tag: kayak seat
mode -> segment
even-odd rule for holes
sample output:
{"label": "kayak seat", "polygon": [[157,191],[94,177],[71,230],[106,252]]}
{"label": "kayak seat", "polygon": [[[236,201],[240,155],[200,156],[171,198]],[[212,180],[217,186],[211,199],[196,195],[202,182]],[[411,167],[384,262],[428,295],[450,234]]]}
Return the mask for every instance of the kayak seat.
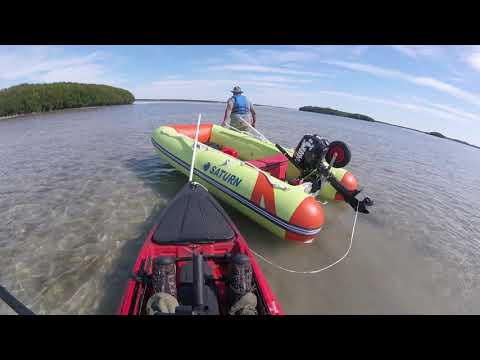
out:
{"label": "kayak seat", "polygon": [[[178,300],[181,305],[186,306],[192,306],[193,298],[193,266],[192,262],[189,262],[180,269],[178,291]],[[204,284],[204,299],[205,303],[208,307],[207,315],[220,315],[219,306],[216,288],[212,285]],[[203,270],[205,278],[211,277],[213,275],[212,270],[207,261],[203,261]]]}
{"label": "kayak seat", "polygon": [[288,166],[288,160],[285,155],[281,154],[276,154],[276,155],[264,157],[265,158],[255,159],[246,162],[260,169],[269,173],[273,176],[283,181],[286,179],[286,174]]}

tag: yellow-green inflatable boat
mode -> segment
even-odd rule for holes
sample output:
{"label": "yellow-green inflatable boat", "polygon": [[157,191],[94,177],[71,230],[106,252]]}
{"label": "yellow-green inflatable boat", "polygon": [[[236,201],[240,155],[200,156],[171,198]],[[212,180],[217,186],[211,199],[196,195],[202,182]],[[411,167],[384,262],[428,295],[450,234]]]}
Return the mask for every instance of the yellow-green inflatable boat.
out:
{"label": "yellow-green inflatable boat", "polygon": [[[203,185],[217,198],[228,203],[245,215],[283,239],[305,242],[311,242],[321,230],[324,222],[324,213],[320,204],[310,192],[309,183],[294,185],[290,183],[300,175],[299,169],[286,158],[274,144],[260,140],[252,136],[220,126],[212,124],[203,124],[200,126],[193,180]],[[153,133],[152,143],[160,157],[185,175],[189,173],[196,130],[196,125],[176,125],[159,126]],[[357,186],[356,179],[347,170],[340,168],[328,169],[338,181],[349,190],[356,190]],[[342,197],[330,183],[326,183],[321,188],[319,196],[327,200],[342,200]],[[293,150],[286,150],[291,155]]]}

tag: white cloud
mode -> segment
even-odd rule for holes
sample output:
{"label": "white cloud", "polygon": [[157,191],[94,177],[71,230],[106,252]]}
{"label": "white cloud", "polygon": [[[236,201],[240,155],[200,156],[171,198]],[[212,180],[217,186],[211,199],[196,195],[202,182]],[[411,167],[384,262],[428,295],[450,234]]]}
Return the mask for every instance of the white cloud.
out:
{"label": "white cloud", "polygon": [[[455,122],[462,121],[470,125],[478,124],[480,118],[474,114],[459,110],[446,105],[432,104],[424,101],[424,105],[412,102],[398,101],[378,97],[358,95],[346,92],[338,91],[322,90],[310,93],[308,92],[285,90],[287,91],[278,91],[266,98],[259,99],[258,102],[274,105],[285,106],[285,104],[279,104],[277,99],[287,99],[291,102],[287,106],[295,108],[304,105],[317,105],[322,106],[322,102],[327,106],[331,106],[330,103],[335,98],[345,99],[339,103],[344,105],[339,109],[353,112],[364,113],[366,107],[370,109],[366,113],[381,121],[389,122],[390,119],[381,118],[376,116],[375,110],[364,104],[369,103],[387,106],[387,108],[396,108],[419,115],[423,117],[427,116],[434,119],[443,119],[455,121]],[[410,117],[403,113],[402,116],[405,120]],[[409,123],[410,127],[419,127],[414,124]],[[351,108],[346,108],[349,103]]]}
{"label": "white cloud", "polygon": [[363,101],[391,106],[392,106],[412,111],[430,111],[431,109],[423,107],[409,103],[401,102],[392,100],[368,96],[357,95],[349,93],[337,91],[319,91],[318,94],[328,95],[340,97],[343,97],[360,101]]}
{"label": "white cloud", "polygon": [[357,56],[361,56],[362,55],[366,52],[367,52],[370,47],[371,46],[365,45],[356,45],[358,46],[353,46],[351,50],[353,55]]}
{"label": "white cloud", "polygon": [[242,63],[256,64],[259,62],[257,58],[251,54],[248,50],[244,49],[241,49],[233,48],[228,50],[227,49],[227,53],[230,58],[234,61]]}
{"label": "white cloud", "polygon": [[377,76],[394,78],[407,79],[409,76],[399,71],[384,68],[372,65],[351,62],[341,61],[321,61],[324,63],[344,68],[355,71],[365,72]]}
{"label": "white cloud", "polygon": [[[242,88],[247,96],[254,96],[256,92],[266,90],[271,94],[273,89],[279,90],[293,88],[289,85],[276,81],[266,81],[260,78],[256,80],[252,79],[248,80],[244,79],[240,81],[233,79],[218,79],[214,80],[208,79],[182,80],[168,80],[166,79],[153,82],[150,84],[134,88],[133,92],[136,98],[171,98],[194,99],[222,101],[227,99],[231,95],[230,90],[236,84],[241,84]],[[252,97],[253,101],[258,102],[255,97]]]}
{"label": "white cloud", "polygon": [[408,56],[413,58],[417,58],[417,53],[411,46],[403,45],[393,45],[392,48]]}
{"label": "white cloud", "polygon": [[[447,78],[455,82],[466,83],[472,79],[465,72],[465,63],[475,70],[480,71],[480,46],[476,45],[394,45],[392,48],[413,59],[418,60],[427,59],[445,67],[445,73]],[[446,75],[450,72],[450,76]]]}
{"label": "white cloud", "polygon": [[476,105],[480,106],[480,96],[467,91],[461,89],[457,87],[435,79],[426,77],[412,77],[409,81],[420,85],[429,87],[434,89],[451,95],[458,98]]}
{"label": "white cloud", "polygon": [[33,77],[34,81],[45,82],[72,82],[91,83],[115,85],[121,84],[124,80],[120,78],[111,78],[106,74],[106,70],[104,66],[97,64],[87,64],[89,63],[71,66],[54,69]]}
{"label": "white cloud", "polygon": [[467,56],[467,61],[470,65],[470,66],[474,68],[475,70],[480,71],[480,48],[477,48]]}
{"label": "white cloud", "polygon": [[291,68],[266,66],[250,64],[225,64],[227,65],[209,66],[207,70],[214,71],[226,71],[245,72],[268,73],[273,73],[289,75],[303,75],[308,76],[323,77],[328,75],[322,73],[305,71],[296,70],[292,70]]}
{"label": "white cloud", "polygon": [[324,63],[356,71],[368,73],[375,76],[390,78],[394,78],[412,83],[418,85],[430,88],[453,96],[464,101],[480,106],[480,95],[464,90],[452,85],[436,79],[427,77],[421,77],[412,75],[399,71],[380,67],[372,65],[340,61],[324,61]]}
{"label": "white cloud", "polygon": [[308,79],[301,79],[293,77],[277,76],[274,75],[270,76],[252,76],[246,75],[248,76],[243,77],[242,82],[245,80],[249,81],[270,82],[287,83],[296,84],[300,83],[302,84],[306,83],[310,83],[314,80]]}
{"label": "white cloud", "polygon": [[449,77],[449,81],[450,80],[453,82],[460,83],[464,83],[466,82],[465,78],[457,76],[453,76]]}
{"label": "white cloud", "polygon": [[445,49],[443,46],[435,45],[393,45],[392,48],[397,51],[412,58],[417,59],[421,57],[425,57],[435,59],[445,56]]}
{"label": "white cloud", "polygon": [[100,62],[108,58],[107,54],[99,52],[93,52],[86,55],[66,56],[64,50],[55,47],[43,46],[22,46],[16,47],[0,46],[0,80],[11,82],[22,82],[26,81],[31,82],[46,82],[65,81],[99,83],[117,83],[122,81],[108,76],[108,68]]}
{"label": "white cloud", "polygon": [[228,54],[234,62],[244,63],[248,64],[267,65],[281,64],[295,62],[305,62],[318,59],[318,54],[314,51],[308,51],[308,49],[303,50],[292,50],[284,49],[280,50],[270,49],[258,49],[252,50],[232,48],[228,50]]}
{"label": "white cloud", "polygon": [[335,54],[360,54],[371,48],[371,45],[353,45],[355,46],[347,45],[294,45],[291,47],[300,51],[308,51],[316,54],[318,60],[319,58],[326,56],[331,56]]}
{"label": "white cloud", "polygon": [[304,62],[314,60],[318,58],[317,54],[313,52],[303,51],[292,51],[286,50],[282,51],[276,50],[265,49],[263,50],[259,50],[257,55],[260,62],[265,63],[279,63],[300,62]]}
{"label": "white cloud", "polygon": [[416,101],[424,104],[430,107],[439,109],[444,112],[448,113],[454,116],[452,119],[456,121],[466,121],[470,123],[475,124],[480,123],[480,116],[476,114],[472,113],[444,104],[433,103],[423,99],[415,98]]}

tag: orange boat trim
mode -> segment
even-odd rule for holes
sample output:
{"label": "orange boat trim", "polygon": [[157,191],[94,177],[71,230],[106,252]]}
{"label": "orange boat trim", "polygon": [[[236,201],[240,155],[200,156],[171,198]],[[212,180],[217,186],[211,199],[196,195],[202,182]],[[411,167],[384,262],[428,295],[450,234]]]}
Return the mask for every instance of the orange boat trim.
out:
{"label": "orange boat trim", "polygon": [[[192,125],[188,124],[189,125],[178,124],[180,125],[167,125],[177,131],[177,132],[187,136],[195,140],[196,129],[196,125]],[[198,140],[199,142],[204,143],[209,142],[211,137],[212,129],[213,124],[201,124],[200,126]]]}

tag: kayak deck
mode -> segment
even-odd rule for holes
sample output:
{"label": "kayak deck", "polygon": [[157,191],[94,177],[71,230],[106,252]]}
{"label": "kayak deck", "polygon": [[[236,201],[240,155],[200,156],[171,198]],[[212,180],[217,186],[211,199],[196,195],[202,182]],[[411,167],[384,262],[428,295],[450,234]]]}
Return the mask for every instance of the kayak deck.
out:
{"label": "kayak deck", "polygon": [[201,288],[208,309],[207,314],[216,315],[227,315],[232,305],[229,287],[233,280],[231,266],[235,257],[239,255],[247,256],[252,270],[252,292],[257,298],[256,312],[260,315],[278,315],[283,313],[279,304],[259,266],[241,234],[218,202],[199,184],[188,184],[176,196],[163,211],[158,221],[150,231],[135,263],[132,276],[127,285],[119,311],[123,315],[147,315],[147,302],[155,292],[154,275],[154,263],[160,259],[169,259],[169,264],[174,264],[175,276],[176,298],[180,307],[192,307],[192,294],[198,285],[193,265],[200,255]]}

